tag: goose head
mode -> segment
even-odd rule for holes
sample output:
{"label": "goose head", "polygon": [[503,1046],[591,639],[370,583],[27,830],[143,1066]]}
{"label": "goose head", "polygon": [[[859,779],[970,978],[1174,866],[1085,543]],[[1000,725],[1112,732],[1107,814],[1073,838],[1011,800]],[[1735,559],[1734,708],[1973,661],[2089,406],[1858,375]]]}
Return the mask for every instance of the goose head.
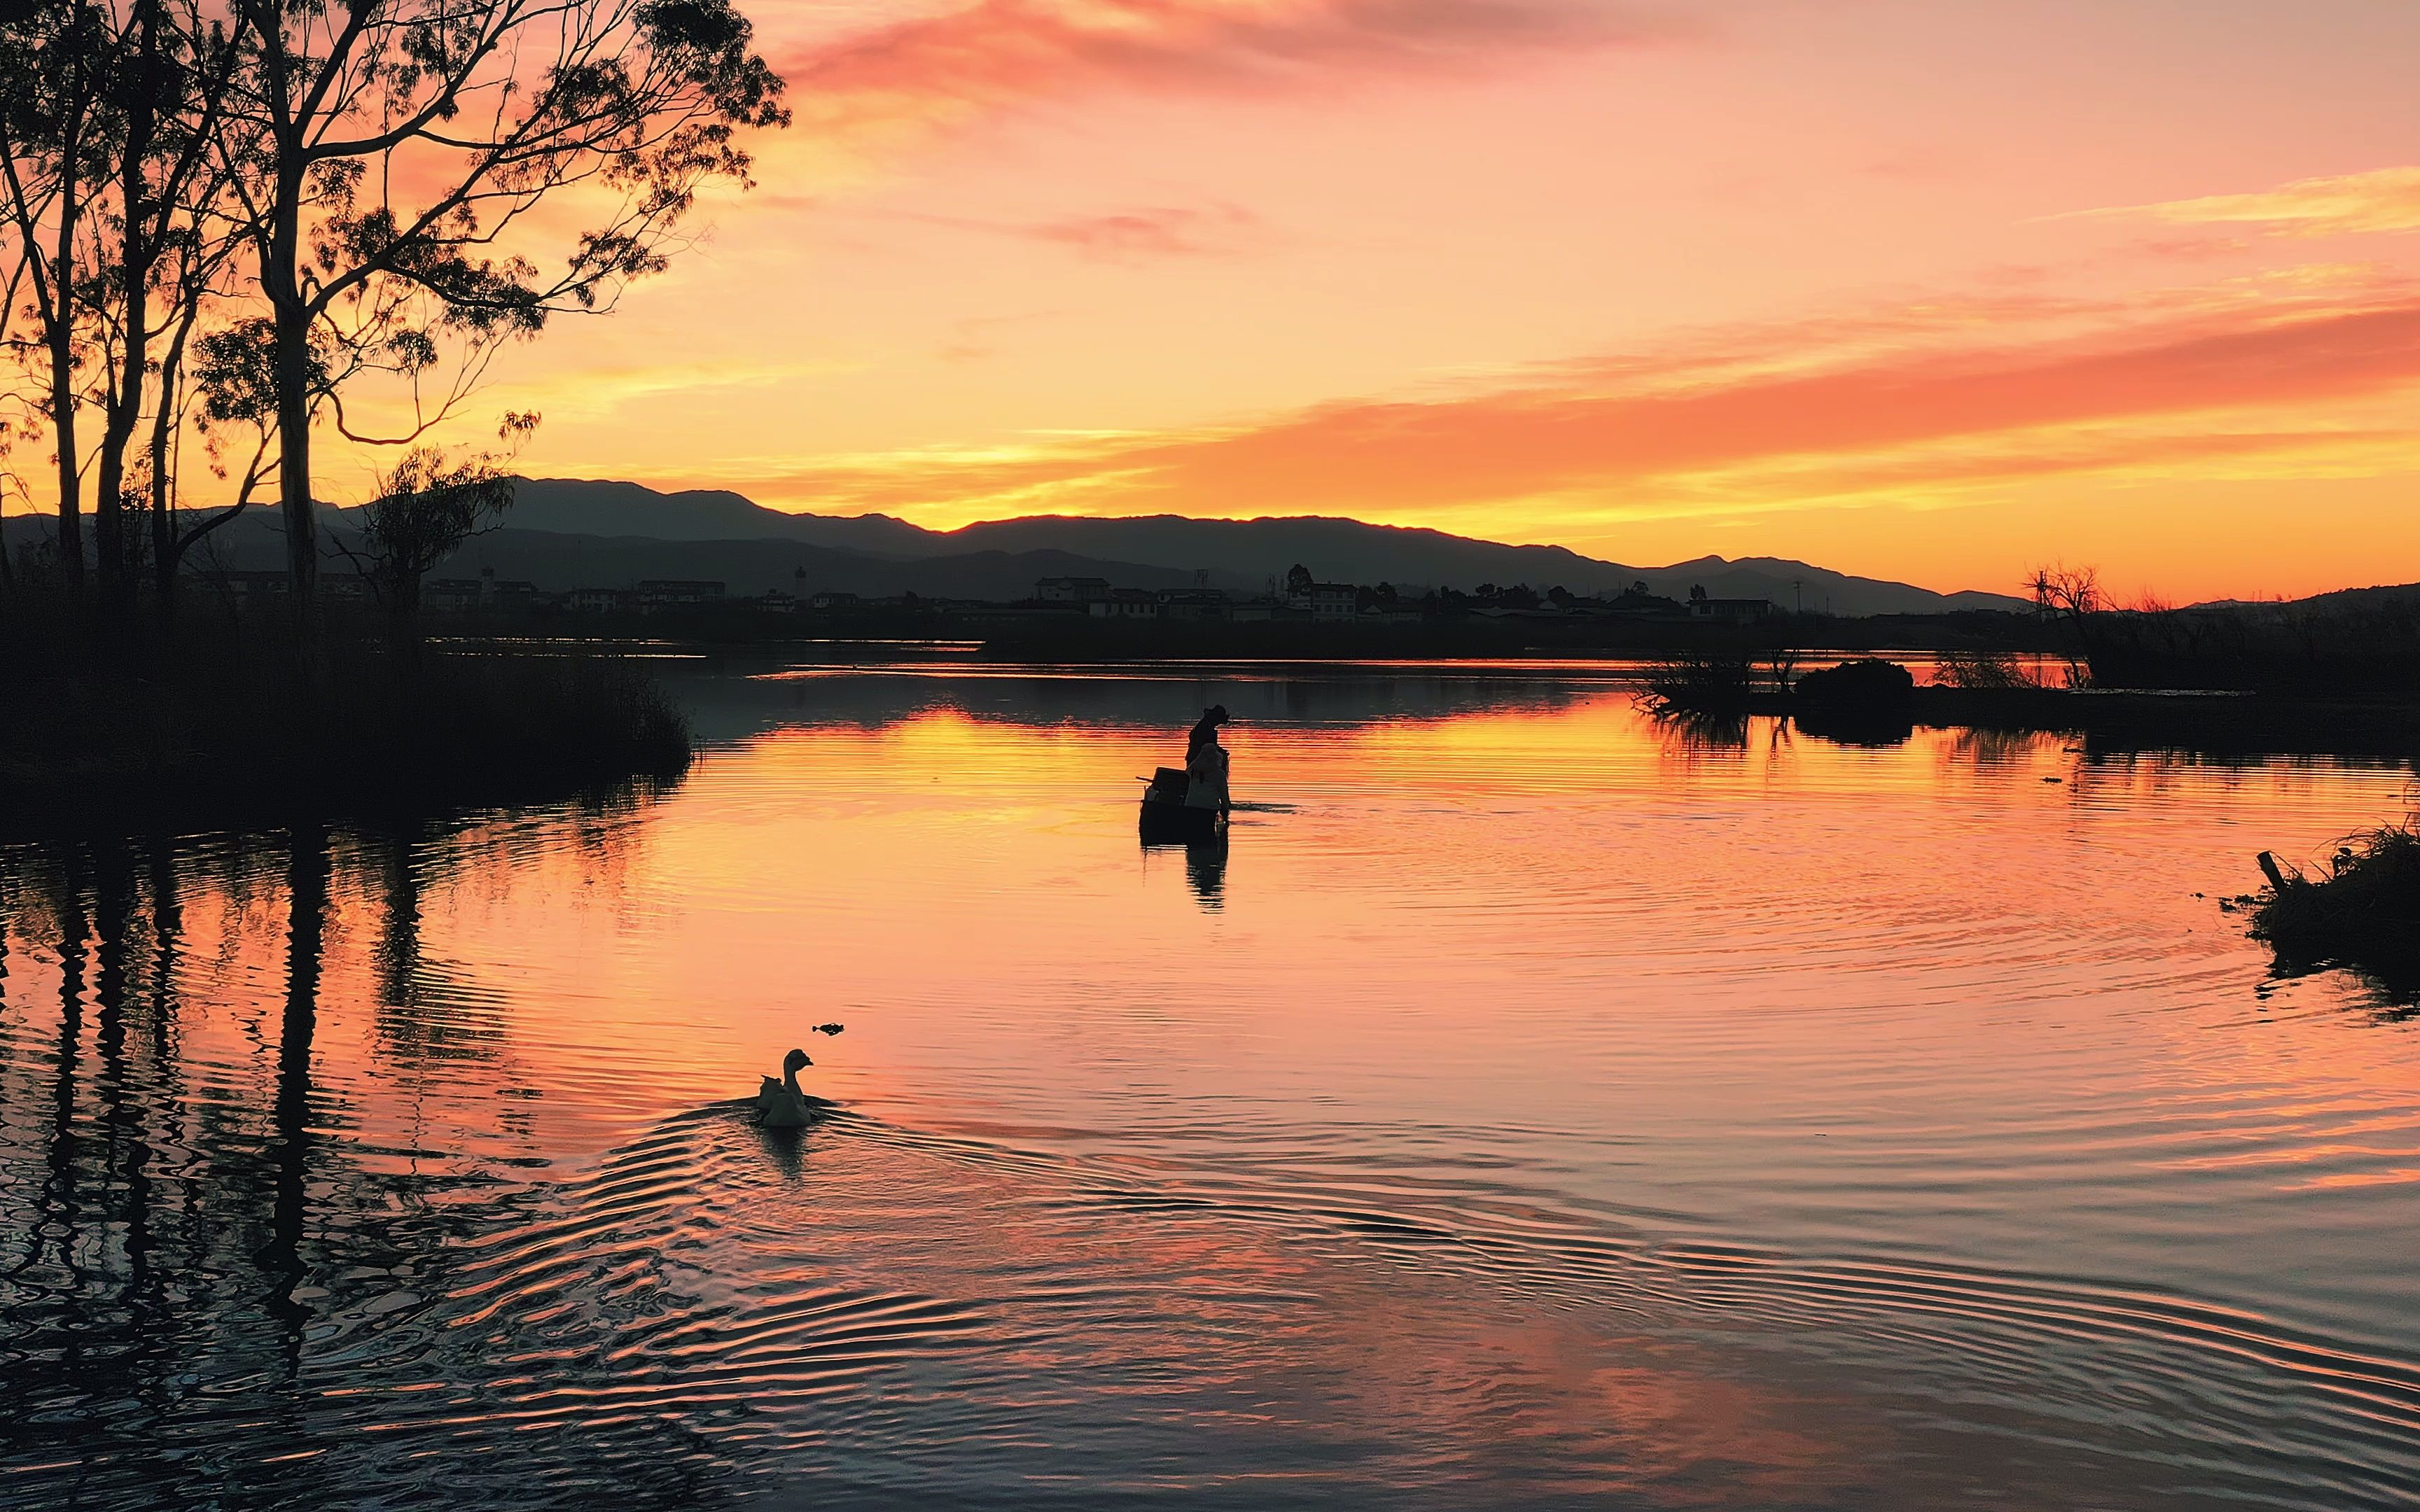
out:
{"label": "goose head", "polygon": [[782,1067],[784,1080],[791,1090],[796,1090],[796,1078],[799,1071],[812,1066],[813,1062],[802,1049],[794,1048],[784,1057]]}

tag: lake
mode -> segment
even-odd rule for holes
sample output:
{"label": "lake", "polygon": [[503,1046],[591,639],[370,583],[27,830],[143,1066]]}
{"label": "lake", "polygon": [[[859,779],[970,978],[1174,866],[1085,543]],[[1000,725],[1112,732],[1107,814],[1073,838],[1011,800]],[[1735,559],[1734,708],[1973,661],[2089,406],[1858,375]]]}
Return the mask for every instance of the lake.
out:
{"label": "lake", "polygon": [[[1762,718],[1727,729],[1659,725],[1612,667],[1017,669],[962,662],[742,668],[667,662],[707,749],[676,787],[610,802],[299,831],[0,850],[0,1505],[45,1508],[887,1506],[2361,1507],[2412,1504],[2420,1480],[2420,1028],[2395,995],[2342,971],[2283,979],[2219,900],[2257,886],[2256,851],[2304,860],[2407,808],[2409,767],[2318,759],[2220,761],[1934,729],[1884,748],[1832,745]],[[1229,705],[1238,812],[1224,846],[1142,848],[1138,784],[1211,700]],[[803,1132],[760,1130],[737,1103],[797,1044],[836,1115]]]}

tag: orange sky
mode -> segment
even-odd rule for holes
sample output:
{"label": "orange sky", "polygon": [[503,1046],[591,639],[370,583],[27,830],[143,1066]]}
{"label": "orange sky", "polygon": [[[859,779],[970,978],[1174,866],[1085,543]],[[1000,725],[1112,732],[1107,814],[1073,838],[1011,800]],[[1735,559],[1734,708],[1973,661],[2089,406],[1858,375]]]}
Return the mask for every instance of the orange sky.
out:
{"label": "orange sky", "polygon": [[[1654,564],[1704,553],[1784,555],[1936,587],[2012,590],[2038,562],[2097,563],[2113,588],[2184,599],[2420,579],[2420,120],[2410,101],[2420,8],[2401,0],[1065,0],[758,3],[752,12],[795,96],[797,127],[759,145],[758,188],[709,207],[710,234],[605,319],[562,318],[538,345],[505,355],[464,441],[503,408],[545,411],[525,471],[737,488],[780,508],[889,512],[939,527],[1017,513],[1354,514]],[[368,468],[330,450],[326,496],[357,498]]]}

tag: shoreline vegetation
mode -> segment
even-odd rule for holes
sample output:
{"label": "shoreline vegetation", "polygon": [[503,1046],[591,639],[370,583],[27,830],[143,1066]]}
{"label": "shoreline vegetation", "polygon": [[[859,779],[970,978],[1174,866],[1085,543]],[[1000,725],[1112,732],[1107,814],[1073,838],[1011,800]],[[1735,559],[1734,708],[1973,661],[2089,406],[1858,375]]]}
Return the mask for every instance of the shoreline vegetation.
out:
{"label": "shoreline vegetation", "polygon": [[1858,744],[1896,744],[1916,725],[2066,732],[2117,745],[2167,746],[2224,752],[2336,753],[2410,759],[2420,750],[2420,593],[2367,590],[2300,605],[2112,606],[2088,570],[2042,569],[2031,579],[2034,615],[1995,615],[1995,632],[1938,643],[1934,681],[1919,687],[1904,669],[1871,654],[1802,671],[1808,648],[1885,650],[1886,642],[1828,642],[1774,633],[1701,645],[1668,657],[1648,680],[1650,706],[1676,718],[1788,717],[1809,733]]}
{"label": "shoreline vegetation", "polygon": [[1993,687],[1911,686],[1894,695],[1809,696],[1801,685],[1712,689],[1696,663],[1678,672],[1670,664],[1651,672],[1645,701],[1659,715],[1678,720],[1786,718],[1808,734],[1844,744],[1884,747],[1903,742],[1918,728],[1960,728],[2012,733],[2058,732],[2118,749],[2182,748],[2225,755],[2325,754],[2405,760],[2420,749],[2420,700],[2401,697],[2016,686]]}
{"label": "shoreline vegetation", "polygon": [[[666,645],[825,656],[964,656],[1012,663],[1477,664],[1613,658],[1648,664],[1642,700],[1660,715],[1743,739],[1749,717],[1784,717],[1809,736],[1849,745],[1894,746],[1921,727],[2070,734],[2102,749],[2185,748],[2223,755],[2323,753],[2408,762],[2420,746],[2420,632],[2401,603],[2363,604],[2339,620],[2281,622],[2268,609],[2166,619],[2102,609],[2087,589],[2044,590],[2037,614],[1988,610],[1859,618],[1773,612],[1749,620],[1551,612],[1455,613],[1311,623],[1107,618],[1029,604],[975,611],[908,604],[775,617],[727,604],[625,619],[433,609],[411,591],[436,548],[460,540],[509,506],[483,471],[388,488],[399,533],[421,543],[369,603],[319,605],[304,635],[286,594],[228,597],[197,581],[170,604],[116,619],[23,571],[0,597],[0,834],[103,826],[140,827],[547,801],[677,778],[691,759],[686,719],[631,652]],[[1919,650],[1933,663],[1927,685],[1888,657]],[[2193,675],[2164,687],[2141,675],[2147,666]]]}
{"label": "shoreline vegetation", "polygon": [[2350,966],[2397,988],[2420,985],[2420,831],[2410,822],[2381,826],[2346,841],[2330,859],[2325,873],[2314,875],[2278,862],[2270,852],[2257,856],[2269,883],[2261,891],[2228,902],[2251,912],[2251,936],[2270,945],[2288,971],[2328,965]]}
{"label": "shoreline vegetation", "polygon": [[326,623],[305,646],[282,616],[268,624],[218,621],[106,633],[65,606],[19,603],[0,607],[0,838],[358,818],[570,800],[678,780],[693,759],[687,718],[641,665],[622,656],[554,649],[425,647],[339,622]]}

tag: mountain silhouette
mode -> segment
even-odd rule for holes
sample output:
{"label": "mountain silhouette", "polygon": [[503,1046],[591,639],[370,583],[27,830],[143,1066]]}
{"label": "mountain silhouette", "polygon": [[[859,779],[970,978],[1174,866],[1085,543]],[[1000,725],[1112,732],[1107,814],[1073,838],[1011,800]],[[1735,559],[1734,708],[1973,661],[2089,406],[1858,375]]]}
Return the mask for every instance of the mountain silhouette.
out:
{"label": "mountain silhouette", "polygon": [[[730,490],[659,491],[628,482],[520,478],[505,526],[473,538],[431,576],[468,577],[488,569],[548,591],[628,586],[644,578],[722,580],[733,596],[775,591],[1010,600],[1029,597],[1040,577],[1100,577],[1120,587],[1166,588],[1199,582],[1246,594],[1264,592],[1299,563],[1320,580],[1469,590],[1484,583],[1616,594],[1641,581],[1657,596],[1771,599],[1776,606],[1851,616],[2032,608],[2027,600],[1988,592],[1947,593],[1851,575],[1787,559],[1707,557],[1652,567],[1593,559],[1561,547],[1503,544],[1431,530],[1323,517],[1253,518],[1024,517],[935,532],[886,515],[828,516],[771,510]],[[284,565],[284,541],[274,507],[260,507],[211,536],[209,559],[225,569],[276,570]],[[332,549],[352,538],[354,510],[327,507],[323,521]],[[49,535],[48,520],[20,516],[7,522],[10,542]]]}
{"label": "mountain silhouette", "polygon": [[[970,561],[1022,560],[1038,551],[1063,554],[1063,575],[1103,576],[1123,586],[1164,587],[1205,571],[1218,587],[1258,591],[1299,563],[1323,580],[1472,589],[1481,583],[1562,586],[1579,594],[1618,593],[1643,579],[1653,594],[1683,599],[1694,586],[1715,597],[1763,597],[1781,605],[1854,615],[2031,607],[2022,598],[1978,591],[1943,594],[1912,585],[1858,577],[1784,559],[1708,557],[1654,567],[1602,561],[1559,547],[1507,545],[1431,530],[1324,517],[1207,519],[1175,516],[1120,517],[1037,516],[971,524],[953,531],[931,531],[888,516],[840,517],[778,512],[727,490],[660,492],[629,483],[536,478],[519,483],[512,529],[569,535],[644,537],[663,542],[778,540],[936,568],[948,562],[950,578],[988,577]],[[550,587],[570,586],[551,565],[533,562],[523,575]],[[915,577],[865,565],[868,583],[906,582]]]}

